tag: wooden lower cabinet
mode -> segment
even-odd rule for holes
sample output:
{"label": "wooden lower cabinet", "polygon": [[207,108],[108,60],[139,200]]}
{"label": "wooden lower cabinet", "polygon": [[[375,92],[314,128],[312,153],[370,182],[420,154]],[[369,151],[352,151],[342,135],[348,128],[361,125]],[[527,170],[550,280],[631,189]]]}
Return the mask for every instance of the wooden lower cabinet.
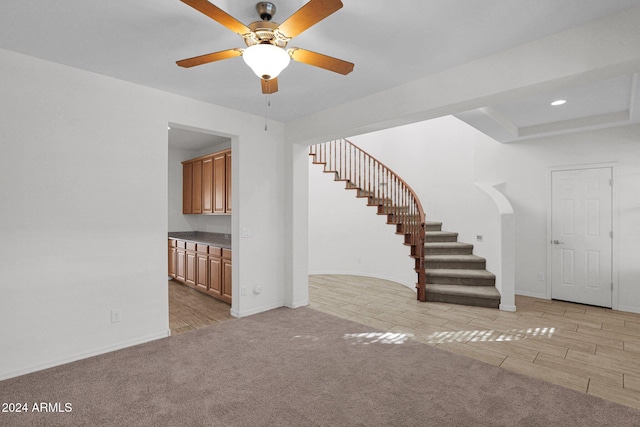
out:
{"label": "wooden lower cabinet", "polygon": [[220,250],[220,248],[216,248],[210,247],[210,252],[208,260],[209,264],[208,267],[209,279],[209,283],[207,292],[215,298],[222,299],[222,260]]}
{"label": "wooden lower cabinet", "polygon": [[173,278],[176,278],[176,265],[177,255],[176,240],[172,239],[169,239],[168,248],[168,275]]}
{"label": "wooden lower cabinet", "polygon": [[196,287],[196,243],[186,242],[185,269],[185,284],[192,287]]}
{"label": "wooden lower cabinet", "polygon": [[230,303],[232,295],[232,280],[231,282],[232,272],[231,251],[224,249],[222,251],[223,255],[222,260],[222,276],[221,280],[222,284],[222,292],[221,299]]}
{"label": "wooden lower cabinet", "polygon": [[[176,249],[176,268],[175,279],[184,283],[186,279],[185,277],[186,275],[185,270],[186,272],[186,266],[185,262],[186,256],[186,250],[182,247],[178,246]],[[184,242],[178,242],[178,244],[183,243],[184,245]]]}
{"label": "wooden lower cabinet", "polygon": [[197,289],[203,291],[207,292],[208,282],[208,255],[199,253],[196,256],[196,280],[195,284]]}
{"label": "wooden lower cabinet", "polygon": [[[231,255],[231,250],[207,245],[181,241],[169,239],[169,275],[179,281],[198,290],[230,304],[232,296],[231,286],[232,282]],[[172,265],[176,273],[171,275]]]}

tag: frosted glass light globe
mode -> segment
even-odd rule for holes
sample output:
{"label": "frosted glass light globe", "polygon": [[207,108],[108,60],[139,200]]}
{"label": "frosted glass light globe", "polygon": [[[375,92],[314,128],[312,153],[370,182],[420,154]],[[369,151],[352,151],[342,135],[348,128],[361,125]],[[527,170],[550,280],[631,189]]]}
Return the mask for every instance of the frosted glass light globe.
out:
{"label": "frosted glass light globe", "polygon": [[290,61],[290,56],[284,49],[270,44],[256,44],[245,49],[243,53],[243,58],[245,62],[259,78],[267,80],[275,78],[287,67]]}

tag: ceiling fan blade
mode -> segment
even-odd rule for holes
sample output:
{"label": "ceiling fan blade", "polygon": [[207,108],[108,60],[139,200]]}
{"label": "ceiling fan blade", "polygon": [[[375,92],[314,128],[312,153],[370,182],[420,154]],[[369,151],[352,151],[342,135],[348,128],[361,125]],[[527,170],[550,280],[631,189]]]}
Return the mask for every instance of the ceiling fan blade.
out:
{"label": "ceiling fan blade", "polygon": [[179,66],[187,68],[208,63],[226,59],[234,57],[241,56],[243,52],[239,49],[228,49],[230,50],[221,51],[213,53],[203,55],[178,61],[175,63]]}
{"label": "ceiling fan blade", "polygon": [[344,75],[348,74],[354,69],[354,64],[349,62],[325,55],[310,51],[298,48],[293,48],[289,50],[292,58],[295,61],[318,67]]}
{"label": "ceiling fan blade", "polygon": [[310,0],[310,1],[279,25],[278,30],[281,34],[289,38],[295,37],[310,27],[314,25],[343,7],[341,0]]}
{"label": "ceiling fan blade", "polygon": [[184,3],[188,5],[214,20],[218,22],[232,31],[242,35],[252,32],[250,29],[239,21],[216,6],[205,0],[180,0]]}
{"label": "ceiling fan blade", "polygon": [[262,91],[263,94],[270,94],[274,93],[278,91],[278,83],[277,78],[273,78],[269,80],[261,79]]}

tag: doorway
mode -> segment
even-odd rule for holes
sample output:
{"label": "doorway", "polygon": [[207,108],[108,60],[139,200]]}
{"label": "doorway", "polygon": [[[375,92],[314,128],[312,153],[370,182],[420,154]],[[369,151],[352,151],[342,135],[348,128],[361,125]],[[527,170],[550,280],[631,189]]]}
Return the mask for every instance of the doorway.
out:
{"label": "doorway", "polygon": [[551,171],[551,218],[549,242],[551,282],[551,298],[561,300],[611,308],[613,297],[613,167],[584,167]]}

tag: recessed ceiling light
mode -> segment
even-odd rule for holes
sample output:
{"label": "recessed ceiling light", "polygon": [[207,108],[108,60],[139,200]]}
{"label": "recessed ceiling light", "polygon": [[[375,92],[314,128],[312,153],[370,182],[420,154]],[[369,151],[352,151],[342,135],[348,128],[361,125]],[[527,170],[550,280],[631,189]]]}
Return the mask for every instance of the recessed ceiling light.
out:
{"label": "recessed ceiling light", "polygon": [[549,105],[556,106],[557,106],[565,104],[567,101],[563,99],[559,99],[554,101]]}

